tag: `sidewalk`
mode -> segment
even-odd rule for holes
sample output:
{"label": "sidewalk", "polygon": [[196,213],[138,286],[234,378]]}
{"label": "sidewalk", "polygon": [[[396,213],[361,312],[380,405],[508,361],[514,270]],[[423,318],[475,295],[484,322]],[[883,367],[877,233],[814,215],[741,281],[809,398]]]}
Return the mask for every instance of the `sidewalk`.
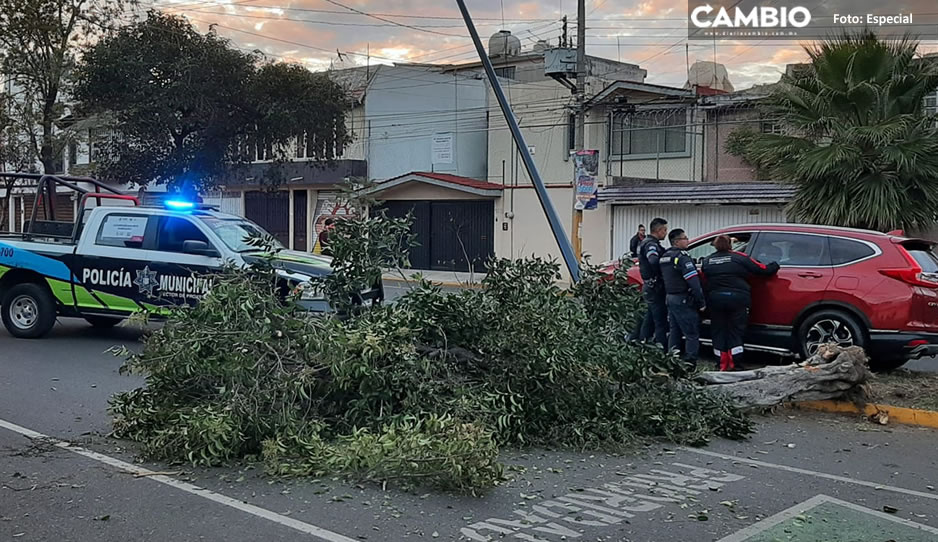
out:
{"label": "sidewalk", "polygon": [[383,280],[387,282],[416,282],[413,275],[419,275],[433,283],[445,286],[456,287],[480,287],[482,280],[486,277],[485,273],[472,273],[447,271],[417,270],[405,269],[402,274],[396,271],[384,273]]}

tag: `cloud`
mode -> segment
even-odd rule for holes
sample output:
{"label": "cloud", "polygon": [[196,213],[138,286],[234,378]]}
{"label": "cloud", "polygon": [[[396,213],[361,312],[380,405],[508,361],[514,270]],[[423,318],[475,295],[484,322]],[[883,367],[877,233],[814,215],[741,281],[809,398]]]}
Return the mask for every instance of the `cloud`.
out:
{"label": "cloud", "polygon": [[[185,14],[204,32],[212,22],[218,24],[216,31],[240,47],[261,50],[270,55],[304,63],[312,69],[327,69],[337,58],[337,50],[349,56],[349,63],[364,64],[369,53],[373,64],[400,61],[455,63],[478,60],[455,3],[436,0],[336,0],[340,3],[377,16],[367,17],[322,0],[217,0],[195,4],[190,0],[156,0],[166,11]],[[699,59],[724,63],[736,88],[777,80],[787,63],[804,61],[805,55],[797,42],[721,41],[717,43],[686,41],[686,0],[588,0],[588,17],[587,50],[592,55],[639,64],[648,71],[648,82],[679,86],[685,83],[687,65]],[[509,29],[528,49],[541,38],[557,44],[562,33],[561,18],[565,13],[569,19],[568,36],[575,37],[576,2],[572,0],[472,0],[470,10],[483,41],[500,28]],[[905,0],[921,6],[932,5],[934,0]],[[930,44],[922,50],[931,51],[936,47]]]}

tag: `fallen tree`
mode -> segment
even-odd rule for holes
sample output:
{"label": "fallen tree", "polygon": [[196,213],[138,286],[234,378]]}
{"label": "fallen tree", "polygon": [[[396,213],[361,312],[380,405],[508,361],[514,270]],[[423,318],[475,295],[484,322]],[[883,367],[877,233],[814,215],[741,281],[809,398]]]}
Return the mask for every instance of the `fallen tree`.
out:
{"label": "fallen tree", "polygon": [[788,402],[810,401],[842,398],[854,392],[870,378],[867,355],[861,347],[854,346],[843,348],[836,345],[825,345],[813,356],[803,363],[779,367],[767,367],[755,370],[735,372],[707,372],[697,375],[695,380],[704,385],[704,389],[730,397],[739,408],[769,407]]}
{"label": "fallen tree", "polygon": [[[488,489],[502,479],[499,448],[528,446],[615,450],[652,439],[700,446],[714,436],[741,439],[751,431],[751,423],[730,398],[693,385],[679,359],[656,348],[625,345],[624,336],[634,323],[641,300],[634,288],[628,286],[625,265],[608,281],[593,268],[585,268],[582,282],[569,290],[558,289],[559,265],[537,259],[491,261],[482,288],[450,293],[423,282],[395,303],[354,312],[350,318],[305,318],[278,298],[273,271],[263,266],[232,271],[217,279],[212,291],[197,307],[175,309],[164,326],[147,338],[141,352],[129,355],[124,369],[147,376],[145,387],[115,396],[111,403],[115,434],[141,443],[144,458],[219,466],[244,459],[261,459],[272,474],[303,476],[345,475],[365,480],[393,480],[467,491]],[[360,244],[364,238],[400,256],[400,242],[387,238],[407,232],[406,224],[392,224],[378,216],[339,221],[330,239],[334,246]],[[389,262],[380,258],[359,259],[361,251],[335,249],[342,274],[328,278],[323,290],[338,296],[349,285],[357,288]]]}

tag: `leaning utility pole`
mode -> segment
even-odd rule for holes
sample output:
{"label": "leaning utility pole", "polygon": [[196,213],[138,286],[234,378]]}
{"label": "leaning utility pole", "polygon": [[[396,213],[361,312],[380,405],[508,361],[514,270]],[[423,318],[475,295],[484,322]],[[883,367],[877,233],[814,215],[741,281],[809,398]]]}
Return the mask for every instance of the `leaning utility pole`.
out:
{"label": "leaning utility pole", "polygon": [[579,262],[564,231],[558,214],[553,206],[546,188],[535,165],[532,157],[519,126],[506,97],[495,74],[494,69],[480,38],[465,4],[465,0],[456,0],[466,25],[477,51],[488,79],[510,130],[519,153],[535,189],[567,268],[573,283],[580,282]]}
{"label": "leaning utility pole", "polygon": [[[575,140],[574,146],[576,151],[585,151],[585,122],[586,112],[585,107],[586,61],[585,47],[586,43],[586,19],[585,0],[578,0],[577,15],[577,45],[576,85]],[[574,212],[571,233],[577,262],[581,261],[582,251],[581,225],[583,218],[583,210],[574,208]],[[576,179],[574,179],[574,204],[576,201]]]}

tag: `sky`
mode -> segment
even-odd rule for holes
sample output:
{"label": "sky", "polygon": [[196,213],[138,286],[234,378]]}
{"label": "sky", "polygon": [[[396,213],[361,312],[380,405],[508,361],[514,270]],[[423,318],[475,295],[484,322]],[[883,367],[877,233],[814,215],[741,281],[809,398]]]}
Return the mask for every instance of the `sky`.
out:
{"label": "sky", "polygon": [[[457,63],[479,60],[454,0],[142,0],[141,5],[185,16],[199,29],[206,32],[210,26],[240,49],[260,50],[272,58],[300,62],[315,70],[358,65],[406,61],[428,63]],[[686,81],[687,66],[698,60],[715,61],[726,65],[731,83],[738,89],[777,81],[786,64],[805,61],[807,56],[798,42],[752,41],[688,42],[686,24],[687,0],[587,0],[587,54],[641,65],[648,73],[646,82],[681,87]],[[576,37],[576,0],[466,0],[483,41],[499,29],[507,29],[520,38],[525,49],[529,49],[540,39],[557,46],[562,34],[562,16],[569,16],[568,35]],[[923,44],[922,51],[938,51],[934,41]]]}

